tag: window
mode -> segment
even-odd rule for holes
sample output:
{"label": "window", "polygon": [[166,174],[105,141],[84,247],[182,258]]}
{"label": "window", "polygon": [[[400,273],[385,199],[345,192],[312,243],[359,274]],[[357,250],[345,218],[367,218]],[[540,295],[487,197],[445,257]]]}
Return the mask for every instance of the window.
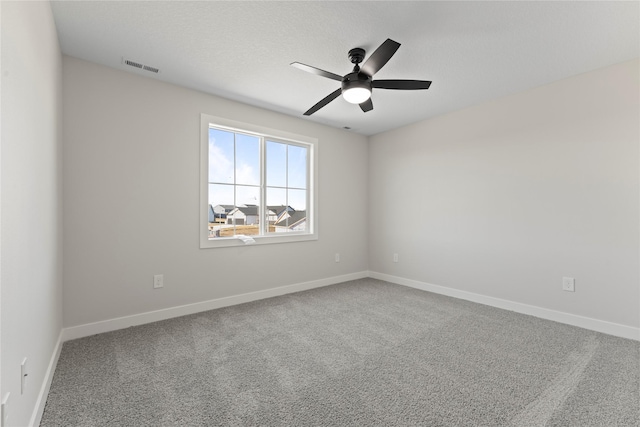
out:
{"label": "window", "polygon": [[249,236],[257,244],[278,243],[317,239],[315,175],[316,139],[202,114],[201,122],[201,151],[200,240],[202,248],[243,245]]}

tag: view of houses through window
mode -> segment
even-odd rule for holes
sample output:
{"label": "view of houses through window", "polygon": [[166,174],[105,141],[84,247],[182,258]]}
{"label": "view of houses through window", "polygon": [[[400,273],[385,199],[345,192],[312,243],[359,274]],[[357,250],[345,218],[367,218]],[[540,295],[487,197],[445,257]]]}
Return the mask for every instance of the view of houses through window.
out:
{"label": "view of houses through window", "polygon": [[208,188],[208,238],[212,239],[242,235],[266,235],[277,233],[306,232],[308,228],[307,223],[308,199],[309,147],[304,144],[280,141],[259,135],[229,130],[211,125],[209,129]]}

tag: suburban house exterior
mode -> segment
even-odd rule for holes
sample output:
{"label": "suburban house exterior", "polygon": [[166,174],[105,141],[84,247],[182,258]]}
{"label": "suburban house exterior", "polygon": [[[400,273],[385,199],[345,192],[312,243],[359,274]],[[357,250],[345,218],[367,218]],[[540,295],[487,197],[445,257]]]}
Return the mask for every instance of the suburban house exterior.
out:
{"label": "suburban house exterior", "polygon": [[[222,237],[234,234],[233,229],[238,226],[243,226],[242,234],[256,234],[257,228],[260,222],[260,207],[257,205],[244,205],[240,206],[226,205],[209,206],[209,230],[211,236]],[[266,213],[270,232],[279,232],[302,231],[306,230],[306,211],[297,211],[290,206],[282,205],[269,205]],[[251,228],[245,226],[255,226],[256,233]]]}
{"label": "suburban house exterior", "polygon": [[245,206],[236,207],[227,214],[227,219],[226,223],[236,225],[255,225],[259,224],[259,207],[255,205],[249,205]]}
{"label": "suburban house exterior", "polygon": [[228,215],[236,206],[230,205],[217,205],[215,206],[209,205],[209,223],[225,223]]}

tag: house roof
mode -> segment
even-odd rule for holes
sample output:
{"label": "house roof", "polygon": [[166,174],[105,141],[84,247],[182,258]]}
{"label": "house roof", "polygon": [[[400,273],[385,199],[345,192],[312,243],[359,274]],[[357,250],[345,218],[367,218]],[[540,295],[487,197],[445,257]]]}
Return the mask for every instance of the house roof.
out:
{"label": "house roof", "polygon": [[250,205],[252,206],[241,207],[237,207],[237,209],[245,215],[250,215],[254,216],[259,214],[259,207],[254,205]]}
{"label": "house roof", "polygon": [[214,206],[210,204],[209,203],[209,208],[210,210],[214,210],[219,207],[224,209],[225,211],[225,213],[227,213],[234,209],[235,207],[234,205],[218,204]]}
{"label": "house roof", "polygon": [[285,210],[289,212],[296,211],[291,206],[283,205],[268,205],[267,208],[272,211],[278,216],[280,216]]}
{"label": "house roof", "polygon": [[275,225],[278,226],[290,227],[294,226],[302,221],[306,219],[306,211],[296,211],[292,212],[288,218],[283,218],[276,222]]}

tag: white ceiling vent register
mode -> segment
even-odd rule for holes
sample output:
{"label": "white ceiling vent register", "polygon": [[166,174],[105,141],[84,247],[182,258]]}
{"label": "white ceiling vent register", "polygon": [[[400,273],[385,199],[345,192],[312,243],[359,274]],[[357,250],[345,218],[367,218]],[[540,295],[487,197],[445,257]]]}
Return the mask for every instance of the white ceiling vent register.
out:
{"label": "white ceiling vent register", "polygon": [[159,69],[158,68],[143,64],[139,62],[128,59],[123,57],[122,59],[122,63],[129,66],[154,73],[159,73]]}

